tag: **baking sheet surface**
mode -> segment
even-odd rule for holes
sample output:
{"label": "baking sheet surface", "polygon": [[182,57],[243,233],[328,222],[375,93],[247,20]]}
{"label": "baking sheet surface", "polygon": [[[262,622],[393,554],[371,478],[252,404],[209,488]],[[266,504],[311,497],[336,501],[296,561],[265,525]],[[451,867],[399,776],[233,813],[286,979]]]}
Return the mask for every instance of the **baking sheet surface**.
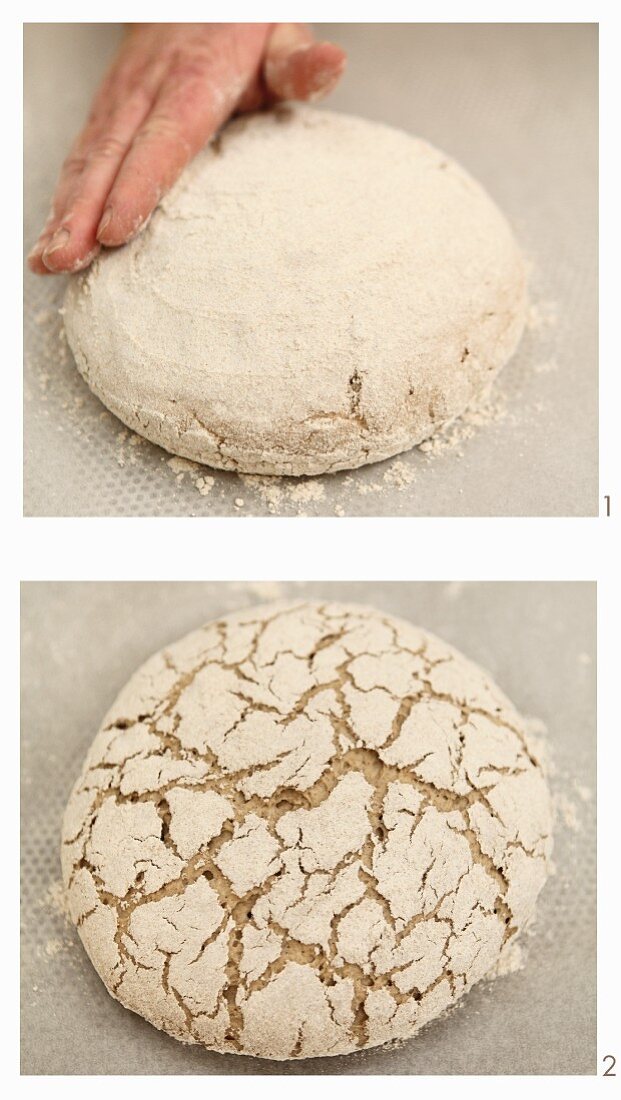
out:
{"label": "baking sheet surface", "polygon": [[[158,448],[133,436],[92,396],[58,337],[64,279],[26,276],[25,337],[25,462],[24,507],[26,515],[344,515],[593,515],[598,511],[596,317],[597,45],[595,24],[327,24],[317,26],[318,36],[337,39],[350,53],[347,77],[328,102],[329,108],[383,121],[424,137],[456,158],[480,180],[507,215],[532,265],[533,316],[519,352],[496,384],[494,413],[487,424],[466,425],[446,452],[430,456],[416,449],[398,459],[306,483],[284,481],[270,487],[249,485],[233,474],[180,466]],[[28,250],[44,222],[59,166],[85,115],[91,95],[122,33],[115,24],[32,24],[26,27],[26,160],[25,237]]]}
{"label": "baking sheet surface", "polygon": [[[591,1074],[596,1066],[595,902],[595,585],[534,583],[505,584],[236,584],[38,583],[23,587],[22,881],[22,1072],[30,1074],[529,1074]],[[541,894],[535,931],[526,938],[527,956],[524,969],[473,989],[450,1016],[434,1021],[413,1040],[393,1050],[376,1050],[342,1057],[283,1063],[212,1053],[176,1042],[121,1006],[109,996],[59,907],[61,818],[68,795],[104,713],[135,668],[154,651],[211,618],[270,598],[300,596],[361,601],[417,622],[446,639],[489,670],[523,714],[538,716],[547,725],[553,768],[551,779],[557,812],[553,874]]]}

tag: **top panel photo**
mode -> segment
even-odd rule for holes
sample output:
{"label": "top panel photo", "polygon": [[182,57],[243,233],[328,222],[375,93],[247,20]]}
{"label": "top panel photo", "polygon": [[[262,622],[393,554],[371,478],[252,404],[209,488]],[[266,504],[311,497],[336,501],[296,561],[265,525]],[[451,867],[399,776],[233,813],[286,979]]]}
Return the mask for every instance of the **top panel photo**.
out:
{"label": "top panel photo", "polygon": [[75,24],[25,25],[24,515],[31,516],[590,516],[598,513],[597,266],[597,26],[593,24]]}

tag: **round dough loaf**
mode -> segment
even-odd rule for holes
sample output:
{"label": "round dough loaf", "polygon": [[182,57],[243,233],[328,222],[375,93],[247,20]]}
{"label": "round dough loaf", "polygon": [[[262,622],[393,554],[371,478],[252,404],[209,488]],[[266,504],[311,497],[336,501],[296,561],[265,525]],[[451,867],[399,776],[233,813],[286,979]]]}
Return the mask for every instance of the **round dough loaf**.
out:
{"label": "round dough loaf", "polygon": [[243,118],[233,123],[193,161],[140,236],[122,249],[104,252],[85,273],[70,280],[65,303],[66,332],[79,369],[94,392],[130,428],[172,452],[211,466],[249,473],[306,475],[362,466],[407,450],[456,417],[487,389],[518,343],[525,317],[525,268],[508,224],[483,190],[454,162],[430,145],[395,129],[339,114],[298,107]]}
{"label": "round dough loaf", "polygon": [[282,1060],[342,1054],[410,1036],[495,969],[533,918],[537,897],[546,877],[551,846],[550,796],[541,768],[529,746],[523,721],[486,673],[436,638],[401,620],[355,605],[290,602],[257,607],[207,625],[152,657],[131,679],[106,716],[68,803],[63,826],[62,863],[69,908],[86,950],[112,996],[175,1038],[216,1050]]}

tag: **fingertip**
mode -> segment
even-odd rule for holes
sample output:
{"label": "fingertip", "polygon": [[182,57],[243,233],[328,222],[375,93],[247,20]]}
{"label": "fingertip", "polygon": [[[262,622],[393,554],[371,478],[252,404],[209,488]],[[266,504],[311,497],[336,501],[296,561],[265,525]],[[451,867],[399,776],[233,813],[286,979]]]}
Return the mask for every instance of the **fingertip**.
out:
{"label": "fingertip", "polygon": [[[328,42],[320,42],[310,47],[307,52],[304,69],[300,75],[302,84],[306,81],[306,94],[302,97],[307,100],[317,100],[328,94],[336,87],[346,68],[347,58],[345,51],[335,44]],[[291,63],[296,64],[296,60],[294,56]]]}
{"label": "fingertip", "polygon": [[75,273],[89,266],[100,250],[100,242],[90,243],[79,243],[70,240],[63,245],[49,246],[42,252],[41,261],[45,270],[40,273],[63,274]]}
{"label": "fingertip", "polygon": [[42,261],[41,245],[36,245],[27,256],[27,266],[32,273],[39,274],[48,274],[50,273]]}
{"label": "fingertip", "polygon": [[308,49],[308,53],[313,63],[317,68],[318,72],[322,69],[329,70],[340,75],[345,69],[347,61],[347,55],[344,49],[336,44],[329,41],[320,41],[312,44]]}
{"label": "fingertip", "polygon": [[281,99],[286,99],[310,101],[318,100],[333,90],[345,70],[347,59],[345,52],[335,44],[329,42],[313,43],[297,48],[287,55],[268,58],[265,65],[265,79],[272,93]]}
{"label": "fingertip", "polygon": [[48,271],[54,272],[66,269],[65,268],[64,260],[71,237],[69,229],[65,227],[59,227],[47,242],[42,250],[41,257],[43,263]]}
{"label": "fingertip", "polygon": [[63,273],[68,270],[68,265],[63,256],[58,254],[48,256],[44,253],[41,258],[46,272],[49,274]]}

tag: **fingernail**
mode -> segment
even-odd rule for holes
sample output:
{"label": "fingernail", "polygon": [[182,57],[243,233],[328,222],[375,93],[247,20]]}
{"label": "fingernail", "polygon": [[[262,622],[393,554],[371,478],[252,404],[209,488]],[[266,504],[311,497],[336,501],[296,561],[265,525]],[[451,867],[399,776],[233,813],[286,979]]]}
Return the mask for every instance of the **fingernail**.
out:
{"label": "fingernail", "polygon": [[104,232],[107,227],[111,221],[113,215],[113,211],[112,207],[108,207],[105,211],[99,223],[97,230],[97,236]]}
{"label": "fingernail", "polygon": [[27,255],[27,260],[29,261],[39,257],[41,250],[42,238],[39,238],[31,249]]}
{"label": "fingernail", "polygon": [[62,248],[65,247],[69,240],[70,236],[69,230],[65,228],[61,228],[57,230],[44,250],[42,256],[44,260],[53,253]]}

